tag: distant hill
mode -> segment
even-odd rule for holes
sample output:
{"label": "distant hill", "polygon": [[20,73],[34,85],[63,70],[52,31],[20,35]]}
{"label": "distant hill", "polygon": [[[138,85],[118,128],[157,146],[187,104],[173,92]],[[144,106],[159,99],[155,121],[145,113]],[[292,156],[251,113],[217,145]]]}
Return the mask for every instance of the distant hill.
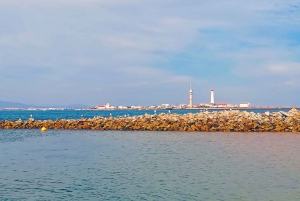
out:
{"label": "distant hill", "polygon": [[82,104],[77,104],[63,105],[57,106],[59,105],[54,106],[46,105],[41,106],[33,105],[29,105],[21,103],[13,102],[4,101],[0,101],[0,108],[27,108],[31,107],[40,108],[49,108],[53,107],[64,108],[70,108],[74,109],[79,108],[91,108],[91,106],[89,106]]}
{"label": "distant hill", "polygon": [[0,101],[0,108],[27,108],[32,106],[28,105],[21,103],[14,102]]}

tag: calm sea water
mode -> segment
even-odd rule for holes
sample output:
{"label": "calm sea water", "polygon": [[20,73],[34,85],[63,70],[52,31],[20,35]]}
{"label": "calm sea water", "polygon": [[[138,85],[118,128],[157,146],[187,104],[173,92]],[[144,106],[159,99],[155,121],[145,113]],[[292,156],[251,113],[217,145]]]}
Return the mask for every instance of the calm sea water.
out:
{"label": "calm sea water", "polygon": [[[92,118],[96,116],[108,117],[111,115],[115,117],[127,115],[125,116],[134,116],[148,114],[155,114],[154,110],[48,110],[44,111],[40,110],[0,110],[0,120],[16,120],[20,119],[26,120],[32,115],[35,119],[40,120],[46,120],[50,119],[54,120],[59,119],[80,119],[81,117],[88,118]],[[192,113],[199,113],[201,110],[170,110],[171,113],[183,114]],[[268,110],[246,110],[246,111],[258,113],[263,113]],[[168,113],[168,110],[156,110],[156,114],[164,113]],[[281,111],[278,109],[274,109],[269,112],[276,112]],[[291,109],[280,109],[283,111],[288,111]],[[210,112],[215,111],[223,111],[221,110],[209,110]]]}
{"label": "calm sea water", "polygon": [[265,200],[281,201],[286,200],[300,200],[300,134],[256,133],[213,133],[151,132],[103,131],[84,131],[52,130],[42,133],[38,130],[0,130],[0,200],[123,200],[183,200]]}

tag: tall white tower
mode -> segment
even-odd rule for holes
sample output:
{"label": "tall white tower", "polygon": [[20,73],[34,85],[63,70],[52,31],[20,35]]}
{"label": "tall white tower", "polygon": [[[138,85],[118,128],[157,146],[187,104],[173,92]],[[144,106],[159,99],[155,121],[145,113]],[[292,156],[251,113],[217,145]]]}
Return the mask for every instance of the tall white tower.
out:
{"label": "tall white tower", "polygon": [[191,86],[191,85],[190,83],[189,97],[189,108],[192,108],[193,106],[193,90]]}
{"label": "tall white tower", "polygon": [[211,104],[214,105],[215,104],[214,97],[214,89],[211,89]]}

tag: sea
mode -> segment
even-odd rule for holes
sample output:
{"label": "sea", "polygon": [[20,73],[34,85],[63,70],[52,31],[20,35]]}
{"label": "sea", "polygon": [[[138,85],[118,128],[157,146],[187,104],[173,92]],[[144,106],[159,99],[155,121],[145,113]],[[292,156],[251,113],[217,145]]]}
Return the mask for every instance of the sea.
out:
{"label": "sea", "polygon": [[[37,120],[48,120],[71,119],[92,118],[100,116],[103,117],[108,117],[113,116],[111,117],[138,116],[148,114],[152,115],[154,114],[169,113],[186,114],[190,113],[209,112],[215,112],[226,111],[218,109],[202,110],[198,110],[194,109],[190,110],[83,110],[76,110],[71,110],[0,110],[0,120],[13,120],[15,121],[20,119],[25,120],[31,117]],[[244,111],[258,113],[263,113],[267,111],[271,113],[274,112],[283,111],[287,112],[291,109],[273,109],[269,110],[263,109],[245,109],[240,111]]]}
{"label": "sea", "polygon": [[[132,201],[149,200],[192,201],[205,200],[212,201],[243,200],[247,201],[260,200],[267,201],[300,200],[300,133],[270,133],[184,132],[124,131],[63,130],[48,130],[42,133],[39,129],[27,130],[0,130],[0,200],[6,201],[33,200],[43,201],[62,200],[93,200]],[[14,111],[10,114],[0,111],[1,118],[8,117],[12,119],[25,118],[32,114],[36,118],[54,119],[59,118],[81,118],[81,115],[87,116],[100,116],[105,114],[89,111],[70,111],[70,114],[61,114],[65,111]]]}

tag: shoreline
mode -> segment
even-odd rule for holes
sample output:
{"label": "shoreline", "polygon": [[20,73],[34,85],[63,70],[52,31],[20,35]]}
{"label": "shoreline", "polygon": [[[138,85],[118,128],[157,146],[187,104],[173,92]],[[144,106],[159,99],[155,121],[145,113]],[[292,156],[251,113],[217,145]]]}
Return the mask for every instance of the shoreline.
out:
{"label": "shoreline", "polygon": [[76,130],[80,130],[84,129],[89,130],[103,130],[146,131],[180,131],[199,132],[203,131],[208,132],[300,132],[300,111],[294,108],[287,112],[272,112],[258,113],[234,110],[218,111],[211,112],[207,111],[193,114],[191,113],[180,115],[175,113],[169,114],[148,115],[148,114],[138,116],[122,117],[101,117],[74,119],[46,120],[35,120],[31,118],[24,120],[11,121],[5,120],[0,121],[0,129],[40,129],[44,127],[47,129]]}
{"label": "shoreline", "polygon": [[111,108],[103,109],[83,108],[29,108],[31,109],[25,108],[0,108],[0,111],[58,111],[71,110],[78,111],[76,110],[83,111],[85,110],[90,111],[153,111],[158,110],[156,111],[162,110],[166,110],[166,111],[170,110],[174,111],[191,110],[199,110],[204,111],[209,110],[207,111],[216,110],[229,110],[227,111],[234,110],[250,111],[253,110],[267,110],[265,111],[276,110],[285,109],[285,110],[294,108],[300,110],[300,106],[252,106],[250,107],[203,107],[183,108],[173,108],[175,107],[167,108],[153,108],[149,107],[135,108]]}

